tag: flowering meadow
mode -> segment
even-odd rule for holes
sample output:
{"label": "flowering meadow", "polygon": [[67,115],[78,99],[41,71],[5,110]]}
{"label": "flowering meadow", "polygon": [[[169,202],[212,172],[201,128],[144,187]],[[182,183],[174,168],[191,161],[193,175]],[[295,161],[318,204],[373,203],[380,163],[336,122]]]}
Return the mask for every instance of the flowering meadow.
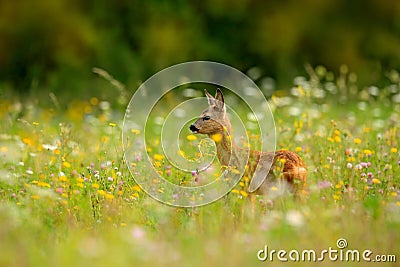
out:
{"label": "flowering meadow", "polygon": [[[265,91],[274,115],[277,133],[277,148],[296,151],[306,162],[308,171],[307,184],[299,199],[273,185],[267,196],[257,196],[255,203],[251,203],[246,187],[250,178],[244,177],[228,195],[214,203],[198,208],[177,208],[162,204],[145,194],[135,182],[135,176],[147,176],[147,170],[140,167],[144,157],[150,154],[155,168],[176,183],[190,185],[196,184],[196,173],[174,172],[159,148],[160,139],[148,140],[147,151],[142,151],[132,165],[133,173],[129,171],[124,161],[121,137],[124,108],[113,99],[102,99],[96,96],[63,103],[51,94],[51,104],[43,104],[38,100],[18,100],[0,99],[0,266],[238,266],[256,266],[270,264],[282,266],[289,264],[275,259],[273,263],[259,261],[256,253],[266,245],[274,250],[311,249],[319,251],[332,247],[337,249],[336,240],[344,237],[348,243],[347,249],[371,250],[374,255],[395,255],[400,262],[400,75],[395,71],[388,73],[386,83],[379,86],[358,87],[356,75],[343,66],[336,76],[321,66],[309,71],[309,77],[295,77],[291,91]],[[326,259],[317,266],[359,266],[362,262],[333,262]],[[191,134],[188,128],[186,140],[187,149],[202,136]],[[109,85],[121,98],[128,97]],[[140,129],[132,129],[132,135],[140,133]],[[392,262],[381,266],[398,266]],[[307,266],[311,263],[298,263]]]}

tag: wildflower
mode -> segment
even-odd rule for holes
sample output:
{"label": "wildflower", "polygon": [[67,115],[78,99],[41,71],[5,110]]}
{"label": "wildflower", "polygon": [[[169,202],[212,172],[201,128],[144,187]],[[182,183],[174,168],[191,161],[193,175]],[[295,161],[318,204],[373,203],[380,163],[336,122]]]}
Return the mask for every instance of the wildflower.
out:
{"label": "wildflower", "polygon": [[106,195],[106,192],[103,190],[97,190],[97,193],[100,195]]}
{"label": "wildflower", "polygon": [[363,151],[366,156],[371,157],[371,156],[373,152],[371,150],[367,149],[366,149]]}
{"label": "wildflower", "polygon": [[285,218],[287,223],[292,226],[295,227],[299,227],[303,225],[304,223],[304,217],[301,212],[300,212],[296,210],[292,210],[287,212]]}
{"label": "wildflower", "polygon": [[131,132],[136,135],[139,135],[140,134],[140,130],[134,129],[132,129]]}
{"label": "wildflower", "polygon": [[392,147],[391,150],[392,153],[397,153],[397,151],[398,151],[396,147]]}
{"label": "wildflower", "polygon": [[156,161],[160,161],[164,159],[164,156],[159,154],[156,154],[153,156]]}
{"label": "wildflower", "polygon": [[215,134],[211,136],[211,138],[213,141],[217,143],[221,141],[222,139],[222,135],[220,134]]}
{"label": "wildflower", "polygon": [[62,166],[66,168],[70,168],[71,166],[72,165],[68,162],[64,161],[62,164]]}
{"label": "wildflower", "polygon": [[335,142],[340,143],[341,141],[341,140],[340,136],[335,136],[334,138]]}
{"label": "wildflower", "polygon": [[191,134],[186,137],[188,139],[186,140],[193,141],[197,139],[197,137],[195,135]]}
{"label": "wildflower", "polygon": [[32,175],[34,173],[31,169],[27,169],[29,170],[26,170],[26,173],[30,175]]}
{"label": "wildflower", "polygon": [[109,182],[113,182],[113,178],[112,177],[108,177],[107,179]]}
{"label": "wildflower", "polygon": [[361,143],[361,139],[359,138],[354,138],[354,143],[356,144],[360,144]]}
{"label": "wildflower", "polygon": [[53,151],[57,149],[57,146],[46,144],[42,144],[42,148],[47,149],[45,150]]}
{"label": "wildflower", "polygon": [[235,189],[231,190],[231,192],[235,194],[239,194],[239,190]]}
{"label": "wildflower", "polygon": [[94,183],[92,185],[93,188],[98,189],[99,189],[100,186],[98,185],[100,184]]}
{"label": "wildflower", "polygon": [[138,192],[142,191],[141,190],[139,186],[137,185],[135,185],[131,188],[134,190]]}
{"label": "wildflower", "polygon": [[193,177],[196,177],[198,173],[196,172],[198,171],[192,171],[191,174]]}
{"label": "wildflower", "polygon": [[248,196],[247,192],[246,192],[242,190],[241,189],[240,193],[243,197],[247,197]]}
{"label": "wildflower", "polygon": [[375,178],[373,178],[372,181],[374,184],[380,184],[381,182],[379,179]]}
{"label": "wildflower", "polygon": [[33,140],[29,138],[24,138],[23,137],[22,142],[29,146],[33,146]]}
{"label": "wildflower", "polygon": [[295,150],[297,152],[301,152],[302,151],[302,147],[296,147]]}
{"label": "wildflower", "polygon": [[353,165],[349,162],[348,164],[347,162],[347,167],[348,169],[352,169]]}
{"label": "wildflower", "polygon": [[40,123],[35,121],[31,123],[35,126],[38,126],[39,124]]}
{"label": "wildflower", "polygon": [[116,126],[116,124],[111,122],[110,121],[109,126],[114,127]]}
{"label": "wildflower", "polygon": [[63,188],[58,187],[58,188],[55,189],[55,192],[58,193],[62,194],[63,192]]}
{"label": "wildflower", "polygon": [[105,197],[106,199],[110,199],[110,200],[114,198],[114,195],[107,193],[106,192]]}
{"label": "wildflower", "polygon": [[318,184],[319,189],[323,189],[331,187],[331,183],[328,181],[320,181]]}

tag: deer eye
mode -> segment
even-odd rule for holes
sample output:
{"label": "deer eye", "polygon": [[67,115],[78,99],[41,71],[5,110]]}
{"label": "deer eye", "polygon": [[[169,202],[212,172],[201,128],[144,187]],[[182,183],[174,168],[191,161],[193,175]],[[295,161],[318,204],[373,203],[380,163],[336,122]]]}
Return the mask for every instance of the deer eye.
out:
{"label": "deer eye", "polygon": [[210,116],[205,116],[204,115],[203,120],[209,120],[210,118]]}

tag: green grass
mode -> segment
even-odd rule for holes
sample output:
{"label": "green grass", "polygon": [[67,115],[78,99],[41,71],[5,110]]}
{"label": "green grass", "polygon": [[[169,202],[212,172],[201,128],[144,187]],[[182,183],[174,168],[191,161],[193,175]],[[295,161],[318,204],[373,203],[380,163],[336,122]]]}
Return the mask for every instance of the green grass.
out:
{"label": "green grass", "polygon": [[[349,249],[371,249],[374,254],[396,254],[399,262],[400,234],[400,184],[399,127],[400,105],[387,100],[397,93],[393,87],[382,88],[379,96],[369,94],[367,89],[356,94],[345,88],[333,96],[327,89],[324,99],[313,96],[316,87],[327,88],[322,78],[318,83],[309,80],[292,92],[298,96],[282,96],[278,90],[271,99],[278,135],[278,147],[297,151],[307,163],[309,174],[304,199],[296,201],[290,194],[277,195],[272,189],[270,195],[257,197],[254,213],[244,187],[238,185],[235,191],[217,202],[198,208],[174,208],[157,202],[140,190],[122,159],[121,132],[123,114],[117,109],[109,108],[95,98],[71,103],[68,109],[42,108],[26,102],[21,106],[1,99],[0,154],[0,266],[227,266],[288,265],[277,261],[258,262],[257,251],[267,245],[271,249],[312,249],[319,251],[331,247],[336,249],[337,238],[346,238]],[[362,263],[331,262],[327,259],[319,265],[351,266]],[[139,160],[135,168],[141,171],[133,175],[146,175],[146,170],[141,169]],[[158,157],[160,171],[166,166],[164,160]],[[158,141],[148,142],[156,150]],[[175,172],[173,179],[179,180],[181,173]],[[298,263],[306,267],[310,263]],[[387,262],[384,266],[395,266]]]}

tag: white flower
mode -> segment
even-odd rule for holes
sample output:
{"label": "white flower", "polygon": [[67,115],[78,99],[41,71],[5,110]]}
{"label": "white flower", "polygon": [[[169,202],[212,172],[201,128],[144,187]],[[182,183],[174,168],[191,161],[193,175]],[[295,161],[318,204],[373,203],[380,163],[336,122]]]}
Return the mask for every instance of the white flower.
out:
{"label": "white flower", "polygon": [[347,163],[347,167],[348,169],[352,169],[353,165],[351,163]]}

